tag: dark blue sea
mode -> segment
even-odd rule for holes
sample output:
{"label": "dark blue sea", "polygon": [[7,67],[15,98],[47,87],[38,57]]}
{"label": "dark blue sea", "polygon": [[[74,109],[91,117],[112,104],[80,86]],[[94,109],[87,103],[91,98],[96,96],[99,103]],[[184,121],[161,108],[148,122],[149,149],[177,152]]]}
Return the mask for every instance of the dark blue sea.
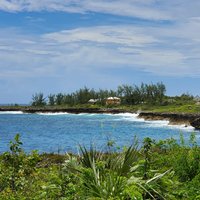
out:
{"label": "dark blue sea", "polygon": [[[185,140],[189,140],[191,134],[195,130],[191,127],[185,127],[184,125],[176,126],[168,125],[168,121],[146,121],[137,118],[137,114],[123,113],[125,114],[79,114],[57,113],[48,113],[44,114],[40,113],[34,114],[24,114],[21,112],[0,112],[0,151],[1,153],[9,150],[9,143],[18,132],[21,136],[21,139],[23,143],[23,147],[26,152],[37,149],[40,153],[45,152],[58,152],[63,153],[67,151],[73,152],[77,152],[78,146],[79,144],[88,146],[92,143],[102,149],[106,144],[108,140],[114,141],[117,147],[122,147],[131,144],[136,136],[140,145],[145,137],[151,137],[152,139],[159,140],[173,137],[175,139],[179,140],[181,134],[183,134]],[[200,145],[200,132],[195,131],[197,141]]]}

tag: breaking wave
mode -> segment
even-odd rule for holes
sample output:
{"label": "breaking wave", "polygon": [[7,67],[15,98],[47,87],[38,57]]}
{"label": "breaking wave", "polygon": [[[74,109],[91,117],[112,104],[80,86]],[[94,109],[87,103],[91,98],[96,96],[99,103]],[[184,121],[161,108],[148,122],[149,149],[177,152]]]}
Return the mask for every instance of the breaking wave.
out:
{"label": "breaking wave", "polygon": [[52,116],[63,115],[67,115],[70,113],[64,112],[54,112],[56,113],[48,112],[43,113],[45,112],[39,112],[35,114],[41,115]]}
{"label": "breaking wave", "polygon": [[195,131],[195,129],[194,127],[183,124],[179,125],[171,125],[169,121],[167,120],[145,120],[142,118],[138,118],[139,114],[135,113],[122,113],[118,114],[114,114],[115,116],[119,116],[119,118],[113,120],[117,121],[121,121],[123,120],[137,122],[143,122],[144,124],[144,126],[157,128],[161,128],[178,129],[188,131],[188,132]]}
{"label": "breaking wave", "polygon": [[0,114],[26,114],[21,111],[0,111]]}

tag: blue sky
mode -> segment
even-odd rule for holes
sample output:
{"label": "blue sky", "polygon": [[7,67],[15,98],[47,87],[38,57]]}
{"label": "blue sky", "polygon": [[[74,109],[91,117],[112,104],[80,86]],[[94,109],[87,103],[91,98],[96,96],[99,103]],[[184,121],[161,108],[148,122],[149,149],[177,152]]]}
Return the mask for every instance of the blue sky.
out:
{"label": "blue sky", "polygon": [[0,0],[0,103],[29,103],[33,93],[42,92],[46,95],[50,93],[71,92],[85,86],[92,88],[115,89],[121,84],[139,84],[143,82],[148,83],[162,81],[167,87],[167,95],[178,95],[184,92],[188,92],[194,95],[200,94],[200,44],[200,0],[194,0],[115,0],[12,0]]}

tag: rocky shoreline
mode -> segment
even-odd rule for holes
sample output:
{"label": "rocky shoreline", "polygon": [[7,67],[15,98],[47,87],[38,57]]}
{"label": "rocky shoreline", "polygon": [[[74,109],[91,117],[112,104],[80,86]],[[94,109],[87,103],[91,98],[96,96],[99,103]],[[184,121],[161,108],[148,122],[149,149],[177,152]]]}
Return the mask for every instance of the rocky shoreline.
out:
{"label": "rocky shoreline", "polygon": [[25,113],[55,113],[64,112],[76,114],[85,113],[95,113],[99,114],[108,113],[115,114],[127,112],[129,111],[121,109],[105,108],[48,108],[44,107],[40,108],[28,107],[23,107],[19,108],[13,107],[0,107],[0,111],[21,111]]}
{"label": "rocky shoreline", "polygon": [[200,114],[181,113],[167,113],[149,112],[140,112],[139,116],[137,117],[147,120],[165,120],[169,121],[169,124],[174,125],[179,125],[192,126],[196,129],[200,130]]}
{"label": "rocky shoreline", "polygon": [[[22,107],[18,108],[14,107],[0,107],[0,111],[21,111],[25,113],[37,113],[41,112],[46,113],[51,113],[64,112],[77,114],[82,113],[97,113],[101,114],[105,113],[116,114],[129,112],[130,113],[136,113],[133,111],[131,111],[127,109],[105,108],[46,108]],[[165,113],[151,112],[147,112],[141,111],[143,112],[140,112],[138,117],[147,120],[168,120],[170,125],[179,125],[192,126],[196,129],[200,130],[200,114],[180,113]]]}

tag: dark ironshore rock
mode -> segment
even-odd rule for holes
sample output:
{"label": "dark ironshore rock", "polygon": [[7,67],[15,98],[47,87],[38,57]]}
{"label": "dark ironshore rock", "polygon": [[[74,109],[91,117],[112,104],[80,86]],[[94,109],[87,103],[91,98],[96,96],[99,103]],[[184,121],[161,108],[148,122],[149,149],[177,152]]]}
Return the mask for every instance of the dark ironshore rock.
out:
{"label": "dark ironshore rock", "polygon": [[140,118],[144,118],[146,120],[168,120],[170,124],[185,124],[186,126],[190,125],[194,127],[196,129],[200,130],[200,114],[181,113],[167,113],[149,112],[141,112],[139,115]]}
{"label": "dark ironshore rock", "polygon": [[195,126],[195,129],[200,130],[200,117],[198,118],[197,118],[191,122],[191,124],[194,128]]}

